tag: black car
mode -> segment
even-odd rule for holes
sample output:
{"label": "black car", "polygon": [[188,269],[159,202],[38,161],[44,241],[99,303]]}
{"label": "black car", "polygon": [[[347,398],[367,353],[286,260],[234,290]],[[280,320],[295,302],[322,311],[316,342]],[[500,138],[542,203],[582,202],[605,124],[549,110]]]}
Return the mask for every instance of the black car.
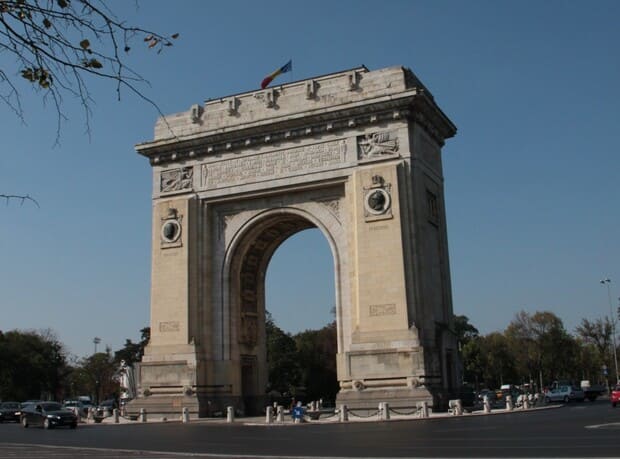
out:
{"label": "black car", "polygon": [[21,422],[23,427],[36,426],[42,426],[47,429],[59,426],[68,426],[73,429],[77,428],[78,420],[76,415],[70,410],[63,408],[61,404],[56,402],[41,402],[26,407],[21,414]]}
{"label": "black car", "polygon": [[95,415],[99,417],[108,417],[112,416],[114,409],[119,407],[115,399],[109,399],[101,402],[97,407],[95,411]]}
{"label": "black car", "polygon": [[21,407],[20,403],[16,402],[4,402],[0,404],[0,423],[9,421],[14,422],[20,422],[20,415]]}

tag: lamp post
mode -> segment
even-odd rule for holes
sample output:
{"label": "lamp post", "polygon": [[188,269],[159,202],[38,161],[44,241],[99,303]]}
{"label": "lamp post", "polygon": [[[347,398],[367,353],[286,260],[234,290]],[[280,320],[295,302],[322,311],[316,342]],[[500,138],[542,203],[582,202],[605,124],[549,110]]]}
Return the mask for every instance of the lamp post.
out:
{"label": "lamp post", "polygon": [[97,346],[101,341],[102,340],[98,337],[94,337],[93,339],[94,347],[94,354],[98,353],[97,352]]}
{"label": "lamp post", "polygon": [[608,296],[608,300],[610,311],[610,319],[612,327],[612,333],[613,351],[614,361],[616,376],[616,384],[620,383],[620,374],[618,368],[617,350],[616,341],[616,330],[615,325],[616,321],[613,314],[612,304],[611,300],[610,285],[611,281],[608,277],[604,279],[600,280],[600,283],[606,285],[607,289]]}

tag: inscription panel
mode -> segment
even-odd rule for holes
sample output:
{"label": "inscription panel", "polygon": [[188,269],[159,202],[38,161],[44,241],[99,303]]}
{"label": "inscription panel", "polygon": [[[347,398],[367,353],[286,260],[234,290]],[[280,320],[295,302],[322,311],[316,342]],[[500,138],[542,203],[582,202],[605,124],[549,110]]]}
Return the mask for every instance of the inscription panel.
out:
{"label": "inscription panel", "polygon": [[180,328],[180,325],[178,321],[170,321],[168,322],[160,322],[159,325],[159,331],[162,332],[178,332]]}
{"label": "inscription panel", "polygon": [[395,315],[396,313],[396,304],[381,304],[377,305],[369,305],[369,315],[372,317],[380,316]]}
{"label": "inscription panel", "polygon": [[339,142],[330,142],[240,158],[225,160],[213,163],[206,163],[201,165],[201,184],[204,189],[221,187],[276,177],[282,177],[302,174],[311,171],[335,166],[343,162],[346,148],[345,141]]}

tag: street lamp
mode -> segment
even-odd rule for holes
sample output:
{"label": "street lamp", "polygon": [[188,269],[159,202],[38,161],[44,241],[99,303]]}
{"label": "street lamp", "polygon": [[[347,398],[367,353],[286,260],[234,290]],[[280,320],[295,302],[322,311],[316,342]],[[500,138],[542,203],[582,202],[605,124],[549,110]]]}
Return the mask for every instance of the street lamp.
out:
{"label": "street lamp", "polygon": [[616,376],[616,384],[620,383],[620,374],[618,368],[617,350],[616,341],[616,331],[615,324],[616,322],[613,313],[611,298],[610,287],[611,280],[608,278],[600,280],[600,283],[606,285],[607,289],[609,306],[610,310],[610,319],[612,327],[612,331],[613,351],[615,368]]}
{"label": "street lamp", "polygon": [[97,351],[97,346],[101,341],[102,340],[98,337],[94,337],[93,339],[94,347],[94,352],[96,355]]}

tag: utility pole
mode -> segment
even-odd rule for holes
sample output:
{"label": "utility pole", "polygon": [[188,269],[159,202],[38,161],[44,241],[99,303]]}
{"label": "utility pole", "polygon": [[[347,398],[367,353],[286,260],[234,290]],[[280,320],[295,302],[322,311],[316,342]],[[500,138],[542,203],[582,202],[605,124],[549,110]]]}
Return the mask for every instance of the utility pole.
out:
{"label": "utility pole", "polygon": [[94,337],[93,339],[94,347],[94,354],[98,353],[97,352],[97,346],[101,341],[102,340],[98,337]]}
{"label": "utility pole", "polygon": [[617,350],[616,339],[616,326],[615,328],[616,321],[613,312],[612,304],[611,299],[610,285],[611,281],[608,277],[599,281],[601,284],[606,285],[607,289],[610,314],[609,318],[611,322],[612,328],[612,333],[613,353],[615,369],[616,377],[616,384],[620,383],[620,374],[618,368]]}

